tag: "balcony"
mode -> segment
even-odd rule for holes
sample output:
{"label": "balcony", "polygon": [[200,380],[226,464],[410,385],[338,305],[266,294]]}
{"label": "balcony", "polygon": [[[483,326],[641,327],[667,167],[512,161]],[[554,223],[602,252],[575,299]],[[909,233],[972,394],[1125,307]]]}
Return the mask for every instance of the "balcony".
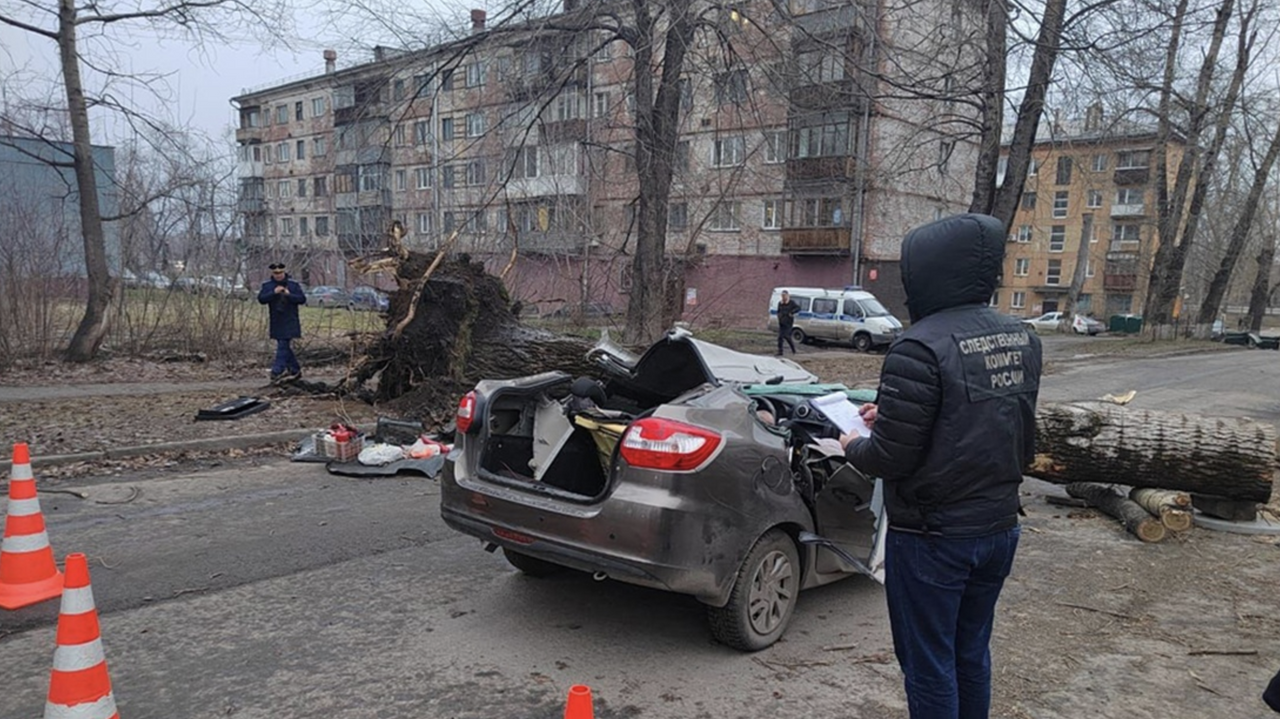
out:
{"label": "balcony", "polygon": [[1108,258],[1112,254],[1122,254],[1135,256],[1139,253],[1141,242],[1137,240],[1116,240],[1112,239],[1109,245],[1109,251]]}
{"label": "balcony", "polygon": [[505,187],[507,194],[514,199],[523,199],[539,197],[577,196],[586,194],[586,177],[579,175],[564,175],[547,175],[531,178],[519,178],[510,180]]}
{"label": "balcony", "polygon": [[799,110],[823,110],[835,108],[849,109],[860,113],[865,107],[866,97],[851,78],[837,81],[796,87],[791,90],[788,98],[792,107]]}
{"label": "balcony", "polygon": [[587,119],[575,119],[559,121],[550,121],[549,117],[544,119],[544,123],[541,127],[540,134],[540,144],[552,144],[566,142],[578,142],[587,139]]}
{"label": "balcony", "polygon": [[584,236],[580,233],[567,230],[553,230],[546,232],[524,232],[519,235],[519,247],[522,252],[537,254],[582,254],[585,245]]}
{"label": "balcony", "polygon": [[241,213],[245,214],[265,212],[267,208],[265,199],[260,197],[254,198],[240,198],[237,202],[237,210]]}
{"label": "balcony", "polygon": [[1115,218],[1144,217],[1147,214],[1144,203],[1136,204],[1124,204],[1112,205],[1110,212],[1110,217]]}
{"label": "balcony", "polygon": [[1115,171],[1113,178],[1114,184],[1119,186],[1124,185],[1136,185],[1148,183],[1150,178],[1150,172],[1148,168],[1123,168]]}
{"label": "balcony", "polygon": [[789,159],[786,163],[786,180],[822,180],[843,181],[853,176],[853,162],[850,156],[831,156],[829,157],[820,157]]}
{"label": "balcony", "polygon": [[840,227],[831,228],[802,228],[782,229],[782,252],[793,254],[831,255],[848,255],[850,251],[850,238],[848,228]]}
{"label": "balcony", "polygon": [[1120,274],[1104,273],[1103,282],[1104,291],[1110,291],[1131,292],[1137,289],[1137,274]]}

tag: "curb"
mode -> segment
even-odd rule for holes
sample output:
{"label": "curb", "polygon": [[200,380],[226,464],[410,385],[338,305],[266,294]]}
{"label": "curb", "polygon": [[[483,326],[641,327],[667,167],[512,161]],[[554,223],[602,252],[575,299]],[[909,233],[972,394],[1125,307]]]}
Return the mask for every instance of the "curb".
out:
{"label": "curb", "polygon": [[[112,460],[147,455],[194,451],[219,451],[231,449],[241,449],[287,442],[297,442],[317,431],[313,427],[247,435],[198,439],[114,448],[99,451],[32,457],[31,467],[52,466],[74,463]],[[11,466],[12,460],[1,460],[0,472],[8,472]]]}

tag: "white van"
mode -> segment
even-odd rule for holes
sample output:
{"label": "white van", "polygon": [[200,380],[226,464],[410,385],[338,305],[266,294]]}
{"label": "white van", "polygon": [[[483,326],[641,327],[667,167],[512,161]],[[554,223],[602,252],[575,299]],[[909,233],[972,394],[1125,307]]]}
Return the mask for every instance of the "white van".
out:
{"label": "white van", "polygon": [[782,292],[787,291],[800,308],[792,330],[792,341],[799,343],[813,341],[848,343],[860,351],[866,351],[889,344],[903,332],[903,325],[871,293],[852,287],[837,289],[794,287],[775,287],[772,292],[769,307],[768,327],[772,330],[777,331],[777,307]]}

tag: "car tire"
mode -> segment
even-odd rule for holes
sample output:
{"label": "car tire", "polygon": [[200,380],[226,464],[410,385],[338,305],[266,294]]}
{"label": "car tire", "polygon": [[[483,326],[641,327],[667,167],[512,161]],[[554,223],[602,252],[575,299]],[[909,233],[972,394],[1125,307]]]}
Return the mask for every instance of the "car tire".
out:
{"label": "car tire", "polygon": [[866,333],[859,333],[854,336],[852,342],[853,348],[860,352],[869,352],[873,345],[870,335]]}
{"label": "car tire", "polygon": [[711,633],[715,640],[729,647],[750,652],[761,650],[775,643],[786,630],[795,609],[802,578],[798,552],[792,539],[780,530],[773,529],[763,535],[756,543],[739,569],[727,604],[723,607],[708,607],[707,618]]}
{"label": "car tire", "polygon": [[790,335],[791,341],[796,344],[804,344],[809,340],[804,332],[804,331],[798,328],[792,328]]}
{"label": "car tire", "polygon": [[552,575],[563,570],[562,566],[521,553],[504,547],[502,551],[505,558],[511,565],[525,575],[533,577],[543,577]]}

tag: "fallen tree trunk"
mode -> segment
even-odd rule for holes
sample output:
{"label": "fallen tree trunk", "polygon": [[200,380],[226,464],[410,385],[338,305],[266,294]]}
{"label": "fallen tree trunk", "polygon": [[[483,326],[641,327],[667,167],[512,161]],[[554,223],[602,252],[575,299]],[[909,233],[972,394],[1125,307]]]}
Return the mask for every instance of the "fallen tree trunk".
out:
{"label": "fallen tree trunk", "polygon": [[1277,434],[1273,426],[1243,418],[1222,418],[1132,409],[1108,403],[1091,402],[1070,404],[1042,404],[1037,411],[1037,455],[1027,474],[1053,483],[1093,482],[1186,491],[1236,500],[1269,502],[1277,461]]}
{"label": "fallen tree trunk", "polygon": [[1191,498],[1187,493],[1147,488],[1135,488],[1130,491],[1130,498],[1150,513],[1160,518],[1162,524],[1171,531],[1184,531],[1192,527]]}
{"label": "fallen tree trunk", "polygon": [[1166,535],[1166,527],[1139,504],[1103,485],[1084,482],[1067,484],[1066,490],[1071,496],[1086,500],[1090,504],[1122,522],[1127,530],[1143,541],[1152,543],[1162,541]]}

